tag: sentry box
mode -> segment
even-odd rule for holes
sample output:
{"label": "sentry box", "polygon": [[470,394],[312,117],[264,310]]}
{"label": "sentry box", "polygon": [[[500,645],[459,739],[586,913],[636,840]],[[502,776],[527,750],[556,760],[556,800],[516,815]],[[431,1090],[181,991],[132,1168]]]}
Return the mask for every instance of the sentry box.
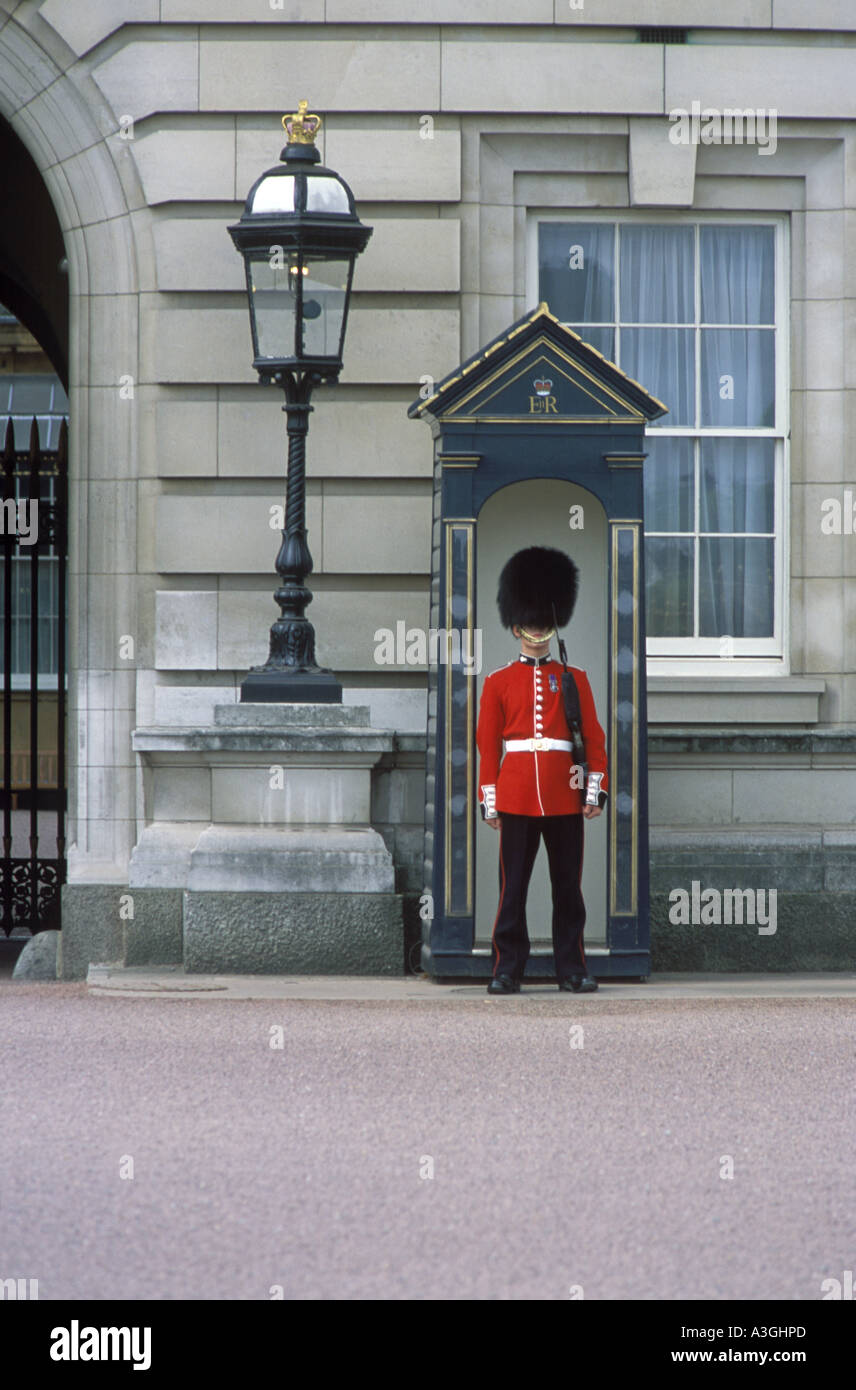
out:
{"label": "sentry box", "polygon": [[[496,604],[498,573],[512,552],[531,545],[555,546],[570,554],[580,568],[579,593],[573,617],[564,634],[570,664],[587,670],[608,742],[610,789],[605,815],[586,824],[582,886],[587,908],[585,946],[590,972],[599,977],[647,977],[650,967],[643,522],[643,468],[646,423],[665,414],[668,408],[556,319],[544,302],[462,364],[408,410],[410,418],[429,420],[434,440],[434,497],[430,615],[436,659],[429,662],[428,736],[425,821],[422,967],[436,978],[487,977],[492,970],[491,935],[499,897],[498,838],[478,813],[476,726],[483,677],[519,655],[519,645],[500,624]],[[550,882],[542,844],[530,884],[526,918],[532,945],[526,978],[553,977]]]}

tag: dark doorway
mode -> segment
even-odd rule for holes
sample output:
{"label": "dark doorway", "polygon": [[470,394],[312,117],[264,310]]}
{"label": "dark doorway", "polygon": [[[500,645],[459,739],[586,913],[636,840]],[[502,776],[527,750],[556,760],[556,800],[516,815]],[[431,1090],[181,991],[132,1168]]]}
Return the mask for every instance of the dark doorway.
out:
{"label": "dark doorway", "polygon": [[5,174],[0,199],[0,429],[0,769],[0,967],[35,933],[60,926],[60,889],[66,875],[67,562],[68,350],[68,272],[61,229],[37,165],[9,125],[0,119],[0,160]]}

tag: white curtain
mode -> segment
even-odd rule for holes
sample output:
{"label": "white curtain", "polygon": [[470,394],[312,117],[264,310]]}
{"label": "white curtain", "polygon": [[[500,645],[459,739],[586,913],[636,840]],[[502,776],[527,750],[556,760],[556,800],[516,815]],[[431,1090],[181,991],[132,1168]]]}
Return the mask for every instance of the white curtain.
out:
{"label": "white curtain", "polygon": [[768,637],[773,634],[773,540],[751,538],[703,538],[699,539],[699,636]]}
{"label": "white curtain", "polygon": [[620,234],[620,318],[623,323],[645,323],[674,324],[694,322],[694,231],[693,227],[656,225],[634,226],[624,225]]}
{"label": "white curtain", "polygon": [[695,346],[693,329],[623,328],[621,329],[620,367],[669,408],[669,414],[652,423],[651,428],[658,426],[695,426]]}
{"label": "white curtain", "polygon": [[[773,635],[773,549],[774,505],[774,440],[726,439],[701,441],[699,516],[701,532],[716,532],[722,535],[699,537],[699,636],[767,637]],[[733,535],[739,532],[766,532],[770,538]]]}
{"label": "white curtain", "polygon": [[774,324],[775,290],[774,232],[772,227],[709,226],[700,228],[699,240],[701,303],[701,322],[709,324]]}
{"label": "white curtain", "polygon": [[774,330],[743,330],[701,329],[700,424],[705,427],[753,426],[771,428],[775,425]]}

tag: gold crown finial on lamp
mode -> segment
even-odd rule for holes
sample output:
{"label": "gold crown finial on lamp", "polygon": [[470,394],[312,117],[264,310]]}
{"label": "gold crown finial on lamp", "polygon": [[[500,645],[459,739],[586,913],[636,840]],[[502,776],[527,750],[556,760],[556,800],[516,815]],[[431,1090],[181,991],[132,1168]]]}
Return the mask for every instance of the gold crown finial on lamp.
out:
{"label": "gold crown finial on lamp", "polygon": [[288,135],[289,142],[295,144],[313,144],[314,140],[322,125],[322,118],[316,114],[308,114],[308,102],[300,99],[298,112],[282,117],[282,125]]}

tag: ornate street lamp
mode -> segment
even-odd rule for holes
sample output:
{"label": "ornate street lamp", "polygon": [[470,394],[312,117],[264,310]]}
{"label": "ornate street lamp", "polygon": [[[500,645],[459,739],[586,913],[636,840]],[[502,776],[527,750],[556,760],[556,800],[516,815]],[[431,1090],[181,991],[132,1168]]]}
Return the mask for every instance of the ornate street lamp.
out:
{"label": "ornate street lamp", "polygon": [[280,156],[282,165],[266,170],[251,188],[240,221],[227,229],[245,262],[255,367],[263,384],[276,383],[284,389],[288,440],[286,522],[275,566],[281,582],[273,595],[282,612],[271,627],[269,656],[265,666],[253,668],[240,686],[242,702],[341,702],[342,689],[333,672],[316,666],[314,628],[303,612],[313,596],[303,581],[314,569],[305,527],[305,447],[312,390],[319,383],[339,380],[355,258],[365,247],[373,229],[359,222],[351,189],[335,172],[322,166],[314,138],[321,126],[321,117],[307,113],[307,101],[300,101],[298,113],[282,119],[289,139]]}

